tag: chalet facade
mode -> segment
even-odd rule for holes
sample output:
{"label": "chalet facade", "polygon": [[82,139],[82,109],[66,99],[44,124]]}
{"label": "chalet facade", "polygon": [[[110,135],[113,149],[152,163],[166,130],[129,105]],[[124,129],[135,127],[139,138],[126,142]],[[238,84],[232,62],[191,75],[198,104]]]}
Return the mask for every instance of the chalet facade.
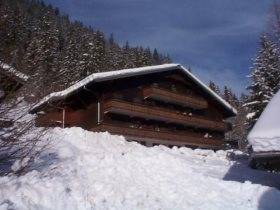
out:
{"label": "chalet facade", "polygon": [[91,131],[102,132],[108,131],[113,134],[123,135],[128,140],[136,141],[149,146],[160,144],[171,146],[183,146],[218,149],[223,148],[224,142],[224,134],[229,128],[228,124],[224,122],[224,118],[235,116],[236,112],[231,106],[206,86],[186,69],[180,65],[174,64],[165,64],[163,65],[98,73],[91,75],[65,90],[60,92],[53,93],[47,96],[34,106],[30,113],[37,114],[36,124],[43,127],[58,126],[67,127],[78,126]]}

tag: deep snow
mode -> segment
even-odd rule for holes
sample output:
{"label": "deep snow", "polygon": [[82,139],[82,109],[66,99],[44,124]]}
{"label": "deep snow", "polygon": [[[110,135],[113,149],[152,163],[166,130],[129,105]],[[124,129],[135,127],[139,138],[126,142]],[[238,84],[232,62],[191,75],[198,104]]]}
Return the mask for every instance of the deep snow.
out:
{"label": "deep snow", "polygon": [[280,190],[263,185],[280,186],[280,175],[249,169],[245,164],[247,159],[240,152],[200,150],[193,150],[186,148],[176,148],[170,149],[163,146],[158,146],[150,148],[145,147],[135,142],[128,142],[119,136],[113,136],[107,133],[95,133],[86,131],[79,128],[70,128],[64,129],[56,128],[50,130],[44,138],[50,140],[49,148],[43,152],[33,165],[34,170],[20,177],[8,176],[0,178],[0,209],[142,209],[279,209]]}
{"label": "deep snow", "polygon": [[248,138],[249,142],[252,146],[255,152],[280,151],[280,90],[272,99],[267,106],[254,126],[251,132],[249,133]]}

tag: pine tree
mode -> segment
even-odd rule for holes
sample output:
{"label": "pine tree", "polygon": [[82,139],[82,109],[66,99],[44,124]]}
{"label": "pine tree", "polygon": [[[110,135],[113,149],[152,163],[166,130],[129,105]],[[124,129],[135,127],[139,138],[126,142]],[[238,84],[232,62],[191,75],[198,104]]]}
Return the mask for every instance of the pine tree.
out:
{"label": "pine tree", "polygon": [[161,63],[172,63],[172,61],[168,53],[166,56],[164,56]]}
{"label": "pine tree", "polygon": [[221,95],[221,92],[219,86],[217,85],[212,81],[210,81],[208,87],[209,85],[209,88],[219,95]]}
{"label": "pine tree", "polygon": [[[57,79],[58,75],[57,68],[59,41],[58,40],[58,29],[53,15],[49,10],[40,18],[34,27],[34,30],[30,39],[29,45],[26,50],[26,53],[24,57],[29,73],[33,73],[34,80],[36,81],[36,85],[39,90],[40,88],[40,93],[44,95],[45,94],[56,89],[56,88],[53,82]],[[34,69],[36,69],[36,73],[34,75]]]}
{"label": "pine tree", "polygon": [[229,87],[225,86],[224,85],[223,94],[223,98],[231,105],[236,108],[238,107],[239,101],[237,97]]}
{"label": "pine tree", "polygon": [[1,0],[0,7],[0,59],[16,67],[33,78],[35,83],[41,84],[41,88],[33,88],[40,94],[34,94],[40,97],[51,92],[61,90],[71,85],[89,75],[96,72],[138,67],[169,62],[171,61],[168,56],[164,56],[156,51],[152,54],[148,48],[138,47],[131,47],[128,43],[123,47],[116,43],[113,34],[106,40],[103,33],[99,31],[94,31],[92,27],[86,27],[80,22],[71,22],[68,16],[61,15],[58,9],[51,6],[47,6],[44,2],[35,0]]}
{"label": "pine tree", "polygon": [[247,145],[248,123],[247,125],[246,121],[247,119],[246,117],[248,113],[248,108],[244,106],[243,105],[247,99],[247,95],[241,94],[240,98],[234,97],[232,98],[235,100],[234,105],[237,111],[237,115],[238,116],[227,119],[227,122],[231,123],[232,127],[232,130],[226,133],[225,137],[227,141],[234,141],[238,143],[239,150],[240,149],[245,150]]}
{"label": "pine tree", "polygon": [[116,70],[123,69],[125,65],[125,61],[122,49],[114,40],[113,34],[111,34],[111,35],[108,42],[107,41],[105,45],[106,53],[106,57],[105,59],[106,65],[105,69],[108,71],[109,70]]}
{"label": "pine tree", "polygon": [[248,120],[249,128],[251,128],[257,120],[268,103],[275,93],[279,90],[280,74],[280,68],[279,51],[276,46],[276,45],[271,42],[267,37],[263,36],[261,38],[261,48],[256,59],[251,73],[249,77],[251,80],[251,84],[248,88],[250,94],[248,99],[246,105],[250,111],[248,115]]}
{"label": "pine tree", "polygon": [[154,49],[153,56],[153,63],[156,65],[160,64],[160,55],[158,53],[157,49]]}
{"label": "pine tree", "polygon": [[221,92],[220,89],[218,85],[216,85],[213,81],[209,81],[209,88],[211,89],[219,95],[237,110],[237,116],[235,117],[228,118],[226,121],[231,124],[232,129],[226,133],[225,138],[227,142],[236,142],[238,145],[239,149],[245,149],[247,144],[246,137],[247,139],[247,128],[248,126],[246,121],[246,117],[248,113],[248,108],[243,106],[243,105],[247,100],[247,96],[243,94],[241,94],[241,98],[237,97],[235,93],[228,86],[224,86],[224,87]]}

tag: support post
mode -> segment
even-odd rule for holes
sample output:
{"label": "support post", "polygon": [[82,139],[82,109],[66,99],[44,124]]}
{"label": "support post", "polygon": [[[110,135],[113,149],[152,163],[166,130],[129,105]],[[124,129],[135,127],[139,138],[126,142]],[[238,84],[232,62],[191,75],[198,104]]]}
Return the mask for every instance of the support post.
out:
{"label": "support post", "polygon": [[101,120],[100,117],[101,119],[100,112],[100,101],[98,101],[97,106],[97,124],[100,124]]}
{"label": "support post", "polygon": [[65,128],[65,108],[63,108],[63,112],[62,121],[62,128]]}

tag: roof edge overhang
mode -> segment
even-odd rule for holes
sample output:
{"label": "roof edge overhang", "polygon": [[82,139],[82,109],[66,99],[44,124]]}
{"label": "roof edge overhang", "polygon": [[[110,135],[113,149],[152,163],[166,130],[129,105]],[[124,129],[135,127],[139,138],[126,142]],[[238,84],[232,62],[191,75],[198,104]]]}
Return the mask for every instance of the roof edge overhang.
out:
{"label": "roof edge overhang", "polygon": [[181,65],[179,65],[182,70],[198,85],[205,91],[209,93],[208,94],[224,107],[229,113],[229,116],[227,117],[233,117],[237,115],[237,110],[233,107],[226,101],[220,96],[215,92],[212,90],[200,80],[195,76],[187,69]]}

